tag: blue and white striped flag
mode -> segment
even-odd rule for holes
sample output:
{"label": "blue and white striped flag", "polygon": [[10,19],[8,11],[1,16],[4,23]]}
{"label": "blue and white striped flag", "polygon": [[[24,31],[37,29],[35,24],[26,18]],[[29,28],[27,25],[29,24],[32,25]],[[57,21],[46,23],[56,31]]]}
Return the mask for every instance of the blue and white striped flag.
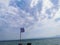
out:
{"label": "blue and white striped flag", "polygon": [[25,32],[24,28],[20,28],[20,32]]}

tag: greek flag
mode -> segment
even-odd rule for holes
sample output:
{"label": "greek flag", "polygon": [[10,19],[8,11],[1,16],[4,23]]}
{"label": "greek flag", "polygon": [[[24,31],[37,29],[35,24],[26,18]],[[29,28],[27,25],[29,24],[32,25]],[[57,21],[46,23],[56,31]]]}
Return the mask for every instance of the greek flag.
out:
{"label": "greek flag", "polygon": [[25,32],[24,28],[20,28],[20,32]]}

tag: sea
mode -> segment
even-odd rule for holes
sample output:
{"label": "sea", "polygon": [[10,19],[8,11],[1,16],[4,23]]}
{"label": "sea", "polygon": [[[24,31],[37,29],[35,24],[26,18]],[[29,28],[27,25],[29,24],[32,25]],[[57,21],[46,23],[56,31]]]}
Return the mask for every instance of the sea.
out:
{"label": "sea", "polygon": [[21,40],[12,40],[4,41],[0,41],[0,45],[19,45],[20,42],[22,45],[60,45],[60,37],[58,38],[46,38],[34,39],[24,39],[20,41]]}

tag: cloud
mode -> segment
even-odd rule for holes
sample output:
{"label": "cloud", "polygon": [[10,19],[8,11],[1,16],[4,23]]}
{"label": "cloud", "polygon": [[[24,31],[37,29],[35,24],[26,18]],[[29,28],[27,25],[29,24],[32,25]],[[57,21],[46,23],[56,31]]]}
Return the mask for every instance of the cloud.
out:
{"label": "cloud", "polygon": [[46,37],[50,37],[55,36],[60,34],[60,33],[56,33],[59,32],[60,27],[59,29],[60,24],[59,26],[60,23],[59,23],[55,21],[60,19],[56,19],[59,17],[59,12],[60,12],[58,7],[57,11],[56,8],[53,8],[54,6],[51,2],[50,0],[45,0],[47,1],[41,0],[43,1],[36,0],[37,2],[34,1],[32,2],[37,4],[32,4],[33,6],[33,8],[30,7],[30,5],[32,1],[32,0],[27,1],[29,0],[12,0],[14,1],[10,0],[5,0],[7,1],[2,0],[1,2],[0,0],[0,6],[1,4],[0,9],[0,37],[1,35],[0,40],[4,39],[3,40],[15,39],[19,39],[20,37],[19,38],[20,34],[19,35],[20,32],[19,31],[21,27],[25,27],[25,31],[26,32],[22,33],[22,39],[29,38],[37,38]]}
{"label": "cloud", "polygon": [[[0,8],[1,10],[0,10],[0,29],[1,31],[0,31],[1,33],[0,33],[0,36],[1,36],[0,40],[10,40],[10,39],[19,39],[20,37],[19,36],[20,34],[19,34],[20,32],[18,30],[20,30],[20,27],[26,27],[26,28],[29,27],[30,25],[33,25],[35,23],[36,20],[35,19],[33,16],[30,16],[31,15],[23,10],[22,10],[20,8],[9,5],[9,1],[6,2],[4,2],[4,0],[1,3],[2,5],[1,5],[1,8]],[[17,30],[16,32],[15,30]],[[8,2],[8,3],[7,3]],[[17,28],[17,29],[16,28]],[[14,31],[13,31],[14,30]],[[2,38],[3,37],[3,38]]]}
{"label": "cloud", "polygon": [[30,6],[32,8],[37,5],[37,4],[39,0],[32,0]]}
{"label": "cloud", "polygon": [[[53,6],[50,7],[50,5],[47,4],[47,5],[45,5],[45,4],[42,6],[42,13],[40,13],[39,12],[37,13],[38,21],[32,26],[30,28],[26,29],[26,32],[24,34],[22,34],[23,36],[22,36],[22,39],[31,39],[31,38],[46,38],[46,37],[55,37],[56,35],[60,35],[60,31],[59,30],[60,30],[60,28],[59,28],[60,25],[59,24],[60,24],[60,22],[59,23],[55,22],[55,19],[58,18],[59,21],[59,18],[58,17],[59,17],[59,13],[60,11],[59,11],[60,8],[57,9],[56,11],[56,8],[53,8]],[[49,9],[49,11],[51,11],[50,16],[49,13],[46,13],[46,10]],[[47,3],[44,1],[44,3]],[[49,17],[52,17],[49,19]],[[47,8],[44,7],[46,6]],[[52,3],[51,4],[53,5]],[[45,9],[43,10],[43,9]],[[47,0],[46,0],[47,1]],[[49,1],[48,1],[49,2]],[[59,32],[59,33],[58,33]],[[23,38],[24,37],[24,38]]]}

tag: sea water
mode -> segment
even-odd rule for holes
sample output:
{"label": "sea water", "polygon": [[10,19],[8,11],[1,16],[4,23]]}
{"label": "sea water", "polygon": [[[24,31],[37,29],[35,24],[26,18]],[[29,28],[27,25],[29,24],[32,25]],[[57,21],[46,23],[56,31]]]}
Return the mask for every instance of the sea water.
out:
{"label": "sea water", "polygon": [[31,43],[31,45],[60,45],[60,38],[43,38],[41,39],[27,39],[21,40],[21,42],[18,40],[12,40],[4,41],[0,41],[0,45],[19,45],[19,43],[22,43],[22,45],[27,45],[27,43]]}

